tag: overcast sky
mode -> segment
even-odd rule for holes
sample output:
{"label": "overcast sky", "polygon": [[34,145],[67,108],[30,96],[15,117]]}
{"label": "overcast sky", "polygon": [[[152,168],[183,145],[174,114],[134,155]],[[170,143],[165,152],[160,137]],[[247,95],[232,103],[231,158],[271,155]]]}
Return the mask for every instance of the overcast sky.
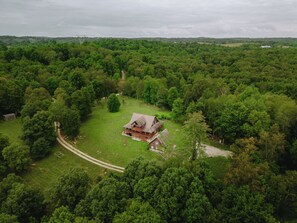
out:
{"label": "overcast sky", "polygon": [[297,37],[297,0],[0,0],[0,35],[35,36],[85,36],[108,37]]}

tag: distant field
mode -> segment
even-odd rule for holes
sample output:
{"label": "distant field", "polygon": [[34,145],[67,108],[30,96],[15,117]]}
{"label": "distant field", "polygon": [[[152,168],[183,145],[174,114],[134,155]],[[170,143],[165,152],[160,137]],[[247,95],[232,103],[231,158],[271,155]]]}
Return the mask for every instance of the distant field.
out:
{"label": "distant field", "polygon": [[[163,157],[153,152],[149,151],[147,143],[135,141],[128,137],[122,136],[123,126],[124,125],[129,122],[131,117],[134,112],[150,115],[170,114],[168,111],[164,111],[154,106],[146,104],[138,100],[129,98],[124,98],[125,102],[121,107],[119,112],[115,113],[109,113],[105,105],[95,107],[91,116],[86,122],[82,124],[81,131],[81,137],[76,145],[80,149],[90,155],[102,160],[121,166],[125,166],[134,159],[140,156],[149,159],[155,159],[159,160]],[[170,121],[165,121],[165,127],[170,131],[171,138],[175,138],[177,144],[181,144],[182,141],[179,133],[181,126]]]}
{"label": "distant field", "polygon": [[246,43],[223,43],[225,44],[220,44],[220,45],[228,47],[239,47],[243,45],[244,44]]}

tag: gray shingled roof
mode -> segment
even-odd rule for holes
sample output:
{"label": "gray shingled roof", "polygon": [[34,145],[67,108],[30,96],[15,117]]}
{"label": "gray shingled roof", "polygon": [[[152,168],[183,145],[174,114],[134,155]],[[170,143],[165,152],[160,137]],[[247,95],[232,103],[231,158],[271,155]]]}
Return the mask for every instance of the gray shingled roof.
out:
{"label": "gray shingled roof", "polygon": [[152,132],[163,123],[157,120],[157,123],[155,124],[153,124],[156,118],[155,116],[151,116],[137,113],[133,113],[132,117],[131,118],[130,122],[123,126],[125,128],[131,129],[131,125],[135,122],[139,122],[141,120],[142,124],[144,119],[145,123],[145,126],[143,127],[143,131],[151,133]]}

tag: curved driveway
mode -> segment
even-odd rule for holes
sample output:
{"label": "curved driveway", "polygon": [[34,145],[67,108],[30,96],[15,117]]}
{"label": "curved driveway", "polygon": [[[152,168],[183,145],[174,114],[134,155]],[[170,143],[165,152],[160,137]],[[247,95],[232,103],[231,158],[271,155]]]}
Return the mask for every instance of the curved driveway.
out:
{"label": "curved driveway", "polygon": [[85,153],[82,152],[73,146],[69,143],[61,136],[60,132],[60,128],[57,128],[57,141],[66,149],[80,157],[94,164],[102,167],[107,169],[123,173],[125,169],[125,168],[107,163],[105,162],[94,158]]}

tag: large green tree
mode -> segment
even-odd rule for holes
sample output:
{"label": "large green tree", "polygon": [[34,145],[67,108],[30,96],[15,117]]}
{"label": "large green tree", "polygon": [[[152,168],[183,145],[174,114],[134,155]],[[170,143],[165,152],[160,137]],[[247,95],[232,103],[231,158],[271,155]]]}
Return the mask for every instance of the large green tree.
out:
{"label": "large green tree", "polygon": [[29,118],[25,118],[23,124],[23,137],[25,141],[28,145],[33,145],[34,142],[40,138],[45,138],[49,143],[51,145],[55,142],[56,136],[55,138],[54,121],[52,114],[50,112],[46,111],[38,111],[31,119]]}
{"label": "large green tree", "polygon": [[189,119],[185,122],[183,128],[186,134],[186,140],[189,144],[191,151],[191,160],[195,160],[197,157],[201,157],[204,153],[202,143],[207,137],[207,135],[210,130],[209,126],[207,125],[205,121],[205,117],[203,116],[202,112],[198,112],[189,115]]}
{"label": "large green tree", "polygon": [[27,146],[16,144],[12,144],[9,146],[4,148],[2,152],[2,155],[9,168],[17,172],[21,172],[28,169],[30,164],[31,164],[30,151],[29,147]]}
{"label": "large green tree", "polygon": [[71,169],[71,170],[60,177],[58,181],[53,187],[51,191],[50,198],[51,196],[51,201],[55,207],[65,206],[69,206],[70,210],[74,210],[75,206],[79,203],[80,200],[84,198],[89,188],[90,184],[90,178],[88,174],[82,169]]}
{"label": "large green tree", "polygon": [[119,99],[118,98],[115,94],[111,94],[108,98],[107,103],[108,110],[111,112],[118,112],[121,104],[120,103]]}

